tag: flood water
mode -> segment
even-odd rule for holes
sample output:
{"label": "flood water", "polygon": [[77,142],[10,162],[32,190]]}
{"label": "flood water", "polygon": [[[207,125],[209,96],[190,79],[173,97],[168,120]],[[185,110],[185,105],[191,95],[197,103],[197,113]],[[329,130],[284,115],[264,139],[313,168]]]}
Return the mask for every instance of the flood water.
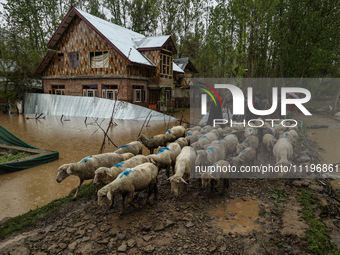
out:
{"label": "flood water", "polygon": [[[324,150],[320,152],[320,154],[323,160],[323,163],[330,164],[338,163],[340,168],[340,129],[324,128],[320,129],[310,130],[310,138],[318,143],[319,146]],[[332,181],[331,182],[333,187],[337,189],[340,189],[340,176],[337,177],[339,178]]]}
{"label": "flood water", "polygon": [[[103,140],[103,132],[94,121],[93,119],[87,119],[87,124],[84,123],[85,118],[78,118],[72,117],[67,121],[60,122],[60,117],[50,116],[46,116],[46,119],[25,119],[23,115],[15,115],[11,117],[7,114],[0,114],[0,124],[22,140],[31,145],[38,148],[57,151],[59,152],[59,159],[47,164],[13,173],[5,173],[0,171],[0,220],[6,217],[12,217],[26,212],[37,207],[44,205],[55,199],[69,194],[70,191],[77,186],[79,179],[72,175],[59,184],[56,181],[56,175],[58,167],[62,164],[76,162],[89,155],[98,154]],[[136,140],[144,121],[137,121],[129,120],[127,121],[115,121],[118,125],[110,127],[108,134],[116,145],[120,146],[132,141]],[[175,124],[162,121],[151,121],[148,127],[144,126],[142,133],[148,136],[164,133],[170,127]],[[109,120],[98,119],[98,123],[106,130]],[[110,152],[116,150],[112,144],[106,144],[104,152]],[[143,148],[143,153],[147,154],[147,149]]]}

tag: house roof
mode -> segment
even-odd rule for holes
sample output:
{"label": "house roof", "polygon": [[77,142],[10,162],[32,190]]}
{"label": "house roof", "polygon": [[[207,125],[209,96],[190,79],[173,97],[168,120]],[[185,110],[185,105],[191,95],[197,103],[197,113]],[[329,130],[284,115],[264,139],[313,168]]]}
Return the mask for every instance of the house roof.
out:
{"label": "house roof", "polygon": [[[86,23],[125,59],[129,61],[130,64],[142,65],[148,67],[155,68],[156,66],[153,62],[144,55],[141,51],[148,49],[160,49],[168,42],[172,43],[175,53],[177,52],[174,44],[170,36],[164,36],[146,37],[143,35],[123,27],[117,25],[92,15],[76,8],[72,7],[66,15],[47,45],[47,48],[55,49],[58,41],[71,22],[74,16],[77,15]],[[51,54],[48,53],[38,68],[35,73],[38,73],[45,68],[51,58]],[[175,63],[174,65],[173,71],[178,69]]]}
{"label": "house roof", "polygon": [[179,59],[174,59],[174,63],[180,68],[184,71],[186,68],[195,73],[198,73],[198,70],[196,68],[189,59],[190,58],[177,58]]}

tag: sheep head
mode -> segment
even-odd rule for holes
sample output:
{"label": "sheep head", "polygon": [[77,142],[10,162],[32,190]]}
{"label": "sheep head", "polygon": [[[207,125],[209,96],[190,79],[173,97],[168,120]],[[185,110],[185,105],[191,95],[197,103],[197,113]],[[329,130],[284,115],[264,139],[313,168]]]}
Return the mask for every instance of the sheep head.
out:
{"label": "sheep head", "polygon": [[171,176],[171,177],[167,179],[170,180],[171,186],[171,193],[172,191],[177,198],[179,195],[179,183],[182,182],[186,184],[188,184],[182,177],[176,176]]}
{"label": "sheep head", "polygon": [[147,139],[147,137],[143,134],[141,134],[137,139],[137,141],[144,142],[142,141]]}
{"label": "sheep head", "polygon": [[56,181],[59,183],[61,182],[66,178],[72,174],[72,164],[65,164],[61,166],[60,166],[57,173]]}
{"label": "sheep head", "polygon": [[102,183],[104,183],[106,184],[110,182],[108,180],[110,176],[111,178],[112,176],[110,169],[106,167],[99,167],[95,172],[95,176],[93,181],[94,185],[98,186],[99,185]]}
{"label": "sheep head", "polygon": [[197,153],[196,162],[195,160],[195,165],[202,165],[206,164],[207,160],[207,152],[204,150],[198,150]]}
{"label": "sheep head", "polygon": [[236,147],[236,153],[237,155],[241,153],[240,152],[244,149],[245,149],[245,146],[242,144],[238,144]]}
{"label": "sheep head", "polygon": [[201,179],[202,187],[205,187],[210,184],[211,180],[211,179],[215,179],[216,178],[212,176],[212,175],[208,173],[204,173],[201,175]]}

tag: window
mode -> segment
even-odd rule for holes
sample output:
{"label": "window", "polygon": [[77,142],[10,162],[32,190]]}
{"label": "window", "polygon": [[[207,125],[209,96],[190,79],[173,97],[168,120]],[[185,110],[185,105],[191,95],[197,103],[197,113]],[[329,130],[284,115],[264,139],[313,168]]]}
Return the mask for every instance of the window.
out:
{"label": "window", "polygon": [[57,57],[58,55],[58,68],[63,68],[64,66],[64,53],[58,53]]}
{"label": "window", "polygon": [[61,95],[65,95],[65,85],[52,85],[52,89],[50,91],[49,89],[49,94]]}
{"label": "window", "polygon": [[79,58],[79,52],[70,52],[69,54],[68,52],[69,60],[69,68],[74,68],[78,67],[80,63]]}
{"label": "window", "polygon": [[108,68],[109,66],[109,56],[108,51],[103,51],[99,52],[90,52],[90,67],[93,68]]}
{"label": "window", "polygon": [[173,72],[172,67],[172,61],[173,63],[172,55],[168,55],[171,53],[161,53],[160,56],[160,77],[164,78],[168,78],[171,79],[172,77]]}
{"label": "window", "polygon": [[133,102],[145,102],[146,100],[146,95],[144,86],[137,85],[133,85]]}
{"label": "window", "polygon": [[83,96],[90,97],[97,97],[98,95],[98,86],[96,85],[84,85],[83,88]]}
{"label": "window", "polygon": [[113,100],[113,99],[116,100],[118,99],[118,85],[102,85],[102,98],[110,99]]}

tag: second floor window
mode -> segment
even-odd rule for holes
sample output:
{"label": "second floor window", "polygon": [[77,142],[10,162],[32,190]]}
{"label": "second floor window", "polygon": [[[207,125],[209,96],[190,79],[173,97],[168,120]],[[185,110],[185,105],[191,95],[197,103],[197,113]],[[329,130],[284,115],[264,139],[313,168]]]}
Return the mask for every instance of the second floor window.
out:
{"label": "second floor window", "polygon": [[161,57],[160,62],[160,77],[163,78],[167,78],[171,79],[172,77],[173,72],[172,67],[173,60],[171,55],[165,53],[161,53],[160,56]]}
{"label": "second floor window", "polygon": [[69,54],[68,52],[69,60],[69,68],[75,68],[79,66],[80,65],[79,56],[79,52],[70,52]]}
{"label": "second floor window", "polygon": [[90,67],[93,68],[108,68],[109,66],[109,56],[108,51],[102,51],[98,52],[90,52]]}

